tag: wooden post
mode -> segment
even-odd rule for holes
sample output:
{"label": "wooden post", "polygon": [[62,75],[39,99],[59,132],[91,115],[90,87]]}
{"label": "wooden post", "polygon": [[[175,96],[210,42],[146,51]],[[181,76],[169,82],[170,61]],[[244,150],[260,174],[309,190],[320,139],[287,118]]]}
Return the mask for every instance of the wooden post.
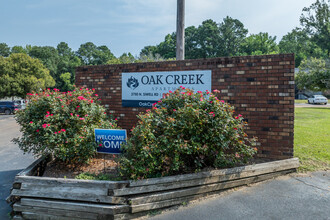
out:
{"label": "wooden post", "polygon": [[184,60],[185,52],[185,46],[184,42],[185,36],[185,27],[184,23],[185,17],[185,0],[177,0],[177,28],[176,35],[177,33],[176,52],[176,60]]}

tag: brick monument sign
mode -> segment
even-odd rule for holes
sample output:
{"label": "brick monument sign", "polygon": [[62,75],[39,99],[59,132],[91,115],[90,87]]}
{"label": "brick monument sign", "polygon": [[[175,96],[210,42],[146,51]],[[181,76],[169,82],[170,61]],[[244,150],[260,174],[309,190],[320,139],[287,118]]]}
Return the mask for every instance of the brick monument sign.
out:
{"label": "brick monument sign", "polygon": [[[154,83],[165,81],[174,86],[176,78],[172,73],[176,73],[181,80],[177,77],[177,82],[204,83],[209,83],[212,90],[216,89],[220,91],[219,98],[228,102],[235,107],[235,112],[242,115],[248,123],[247,135],[258,137],[258,157],[276,159],[292,158],[293,153],[294,109],[294,54],[281,54],[277,55],[248,56],[236,57],[226,57],[206,59],[126,64],[90,66],[84,66],[76,68],[76,85],[96,89],[102,103],[118,120],[118,125],[129,131],[137,122],[136,115],[140,112],[145,112],[146,108],[134,106],[134,101],[123,100],[122,96],[131,88],[130,94],[139,96],[139,92],[133,92],[138,85]],[[140,82],[130,75],[129,82],[122,82],[122,77],[126,77],[128,73],[141,78]],[[200,76],[205,73],[209,74],[208,82],[204,82]],[[150,77],[155,71],[165,76]],[[158,94],[146,90],[144,94]],[[149,106],[148,102],[142,100],[142,104]],[[124,90],[121,85],[125,85]],[[172,75],[165,78],[168,74]]]}

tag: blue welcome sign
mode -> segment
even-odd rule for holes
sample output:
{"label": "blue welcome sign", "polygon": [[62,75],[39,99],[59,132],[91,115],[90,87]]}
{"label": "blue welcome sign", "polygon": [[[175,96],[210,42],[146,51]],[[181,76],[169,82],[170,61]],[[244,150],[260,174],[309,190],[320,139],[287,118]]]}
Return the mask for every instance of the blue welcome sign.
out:
{"label": "blue welcome sign", "polygon": [[98,143],[102,143],[102,147],[97,148],[97,152],[102,153],[116,154],[120,154],[121,152],[121,144],[126,142],[127,134],[126,135],[126,130],[114,129],[94,129],[95,137],[95,141]]}

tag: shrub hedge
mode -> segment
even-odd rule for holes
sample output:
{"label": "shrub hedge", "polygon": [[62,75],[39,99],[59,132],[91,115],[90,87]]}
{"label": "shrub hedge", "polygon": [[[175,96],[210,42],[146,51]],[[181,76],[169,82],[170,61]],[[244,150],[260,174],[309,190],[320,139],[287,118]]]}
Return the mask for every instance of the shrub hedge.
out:
{"label": "shrub hedge", "polygon": [[22,136],[13,140],[24,152],[28,152],[40,156],[40,155],[53,154],[54,158],[68,163],[79,163],[88,161],[95,153],[98,146],[94,138],[94,128],[117,128],[116,122],[108,117],[104,108],[99,104],[98,97],[93,88],[91,91],[87,88],[77,88],[71,92],[61,92],[57,89],[51,90],[46,90],[39,93],[28,93],[28,104],[26,109],[17,111],[15,116],[18,123],[21,127]]}
{"label": "shrub hedge", "polygon": [[123,176],[134,179],[139,179],[179,174],[191,172],[195,172],[207,167],[212,167],[216,168],[225,167],[230,167],[242,163],[244,163],[256,153],[255,142],[255,138],[250,139],[244,131],[246,124],[243,120],[243,116],[239,114],[235,115],[234,108],[222,100],[219,100],[214,93],[220,92],[216,90],[212,93],[208,91],[204,92],[199,91],[195,93],[192,90],[181,87],[175,91],[165,94],[159,102],[154,104],[152,109],[138,115],[139,121],[136,127],[132,129],[132,135],[126,144],[122,146],[123,151],[123,155],[120,162],[120,171]]}

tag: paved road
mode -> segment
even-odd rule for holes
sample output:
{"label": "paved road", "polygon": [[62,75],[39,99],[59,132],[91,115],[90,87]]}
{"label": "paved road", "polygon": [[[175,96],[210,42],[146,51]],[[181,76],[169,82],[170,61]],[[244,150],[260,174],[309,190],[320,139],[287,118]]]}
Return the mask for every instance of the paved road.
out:
{"label": "paved road", "polygon": [[295,103],[295,107],[304,107],[319,108],[330,108],[330,104],[328,103],[327,105],[315,104],[299,103]]}
{"label": "paved road", "polygon": [[306,219],[317,220],[330,220],[330,171],[325,171],[308,174],[295,174],[288,176],[283,176],[276,179],[252,185],[253,186],[241,188],[235,191],[225,192],[219,196],[196,202],[185,207],[182,207],[177,210],[172,210],[151,218],[149,220],[207,220],[235,220],[274,219],[283,219],[302,220]]}
{"label": "paved road", "polygon": [[22,151],[15,144],[11,142],[12,139],[20,135],[19,126],[14,119],[13,115],[6,115],[0,114],[0,219],[2,220],[9,219],[8,214],[11,210],[11,207],[7,204],[5,200],[8,195],[15,176],[18,172],[27,167],[34,160],[32,156],[28,155],[23,155]]}

